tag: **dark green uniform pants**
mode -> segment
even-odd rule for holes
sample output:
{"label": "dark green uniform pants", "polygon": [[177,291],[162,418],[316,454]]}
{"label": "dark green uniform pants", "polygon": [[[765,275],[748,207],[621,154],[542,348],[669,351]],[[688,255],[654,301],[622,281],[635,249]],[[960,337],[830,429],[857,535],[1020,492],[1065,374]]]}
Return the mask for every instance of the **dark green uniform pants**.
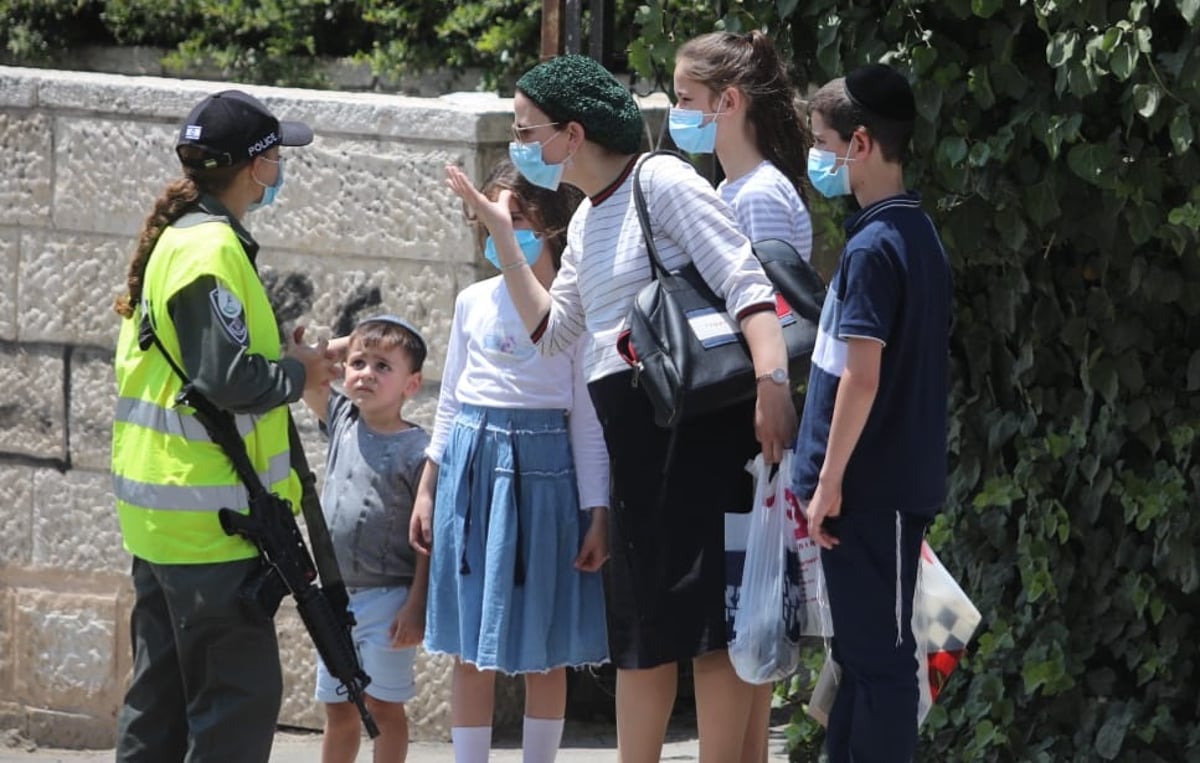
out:
{"label": "dark green uniform pants", "polygon": [[158,565],[134,557],[132,574],[136,598],[131,618],[134,673],[118,718],[117,763],[267,763],[282,696],[282,677],[274,620],[245,607],[238,594],[244,580],[259,564],[258,559],[218,564]]}

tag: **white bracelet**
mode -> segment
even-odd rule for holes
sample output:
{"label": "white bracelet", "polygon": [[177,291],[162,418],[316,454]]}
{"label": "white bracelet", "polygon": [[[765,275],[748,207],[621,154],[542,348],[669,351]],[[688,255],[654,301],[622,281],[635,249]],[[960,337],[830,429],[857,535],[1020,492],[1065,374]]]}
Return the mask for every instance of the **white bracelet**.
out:
{"label": "white bracelet", "polygon": [[504,272],[524,266],[528,266],[528,262],[524,260],[520,261],[520,262],[503,265],[501,265],[499,269]]}

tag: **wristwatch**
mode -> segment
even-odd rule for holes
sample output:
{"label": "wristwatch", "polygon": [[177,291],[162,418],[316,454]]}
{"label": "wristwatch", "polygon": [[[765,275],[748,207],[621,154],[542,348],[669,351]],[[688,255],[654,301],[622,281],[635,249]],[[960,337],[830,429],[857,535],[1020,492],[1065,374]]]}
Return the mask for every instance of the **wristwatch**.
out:
{"label": "wristwatch", "polygon": [[756,382],[760,382],[768,380],[780,385],[785,385],[789,382],[787,370],[780,368],[776,368],[768,373],[760,375],[756,378]]}

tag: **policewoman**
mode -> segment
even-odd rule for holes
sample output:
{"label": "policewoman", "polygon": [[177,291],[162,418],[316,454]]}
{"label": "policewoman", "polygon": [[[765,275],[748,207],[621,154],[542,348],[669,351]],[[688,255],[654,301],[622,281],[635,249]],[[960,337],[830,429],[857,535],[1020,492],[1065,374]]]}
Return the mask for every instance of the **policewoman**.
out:
{"label": "policewoman", "polygon": [[217,406],[233,414],[254,466],[267,488],[299,505],[299,481],[289,467],[287,404],[299,400],[307,378],[328,378],[330,371],[323,349],[291,344],[283,354],[280,331],[255,265],[259,247],[241,222],[247,213],[273,203],[285,180],[281,146],[303,146],[313,141],[312,129],[299,122],[280,122],[261,102],[242,92],[231,90],[205,97],[186,118],[175,146],[183,176],[167,185],[143,225],[128,273],[127,290],[114,307],[123,319],[114,363],[119,395],[113,433],[112,460],[113,485],[125,548],[131,553],[135,599],[131,619],[133,674],[118,720],[117,762],[267,762],[282,696],[282,677],[274,621],[241,600],[242,585],[260,566],[255,546],[221,530],[217,511],[224,507],[247,511],[248,499],[229,459],[186,408],[173,402],[185,379]]}

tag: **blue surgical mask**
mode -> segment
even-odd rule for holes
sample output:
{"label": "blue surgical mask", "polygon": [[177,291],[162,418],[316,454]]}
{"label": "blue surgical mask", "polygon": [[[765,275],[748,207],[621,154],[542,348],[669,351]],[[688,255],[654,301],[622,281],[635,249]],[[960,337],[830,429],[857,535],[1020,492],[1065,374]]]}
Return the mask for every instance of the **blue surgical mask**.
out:
{"label": "blue surgical mask", "polygon": [[[525,257],[527,262],[531,267],[538,259],[542,250],[542,241],[532,229],[516,229],[514,232],[517,243]],[[485,258],[498,269],[502,268],[493,238],[489,235],[486,241],[484,252]]]}
{"label": "blue surgical mask", "polygon": [[[522,176],[532,184],[552,191],[557,189],[562,177],[565,167],[564,163],[552,164],[546,164],[542,156],[543,144],[538,142],[524,143],[514,141],[509,143],[509,157]],[[547,143],[555,139],[562,133],[558,132]]]}
{"label": "blue surgical mask", "polygon": [[824,196],[830,198],[850,194],[851,192],[847,162],[852,161],[849,157],[849,148],[841,166],[835,169],[838,159],[835,152],[814,148],[809,148],[807,167],[808,176],[815,189]]}
{"label": "blue surgical mask", "polygon": [[[276,182],[271,185],[264,185],[252,172],[251,177],[258,183],[264,186],[264,191],[262,199],[250,204],[247,211],[251,212],[268,206],[273,203],[284,183],[284,160],[281,158],[275,162],[278,167],[278,173]],[[274,161],[264,156],[262,158],[266,161]]]}
{"label": "blue surgical mask", "polygon": [[[707,113],[697,110],[680,109],[672,106],[669,113],[669,131],[673,141],[682,150],[689,153],[705,154],[714,152],[717,129],[717,119],[721,112]],[[702,124],[706,116],[713,117],[707,124]]]}

